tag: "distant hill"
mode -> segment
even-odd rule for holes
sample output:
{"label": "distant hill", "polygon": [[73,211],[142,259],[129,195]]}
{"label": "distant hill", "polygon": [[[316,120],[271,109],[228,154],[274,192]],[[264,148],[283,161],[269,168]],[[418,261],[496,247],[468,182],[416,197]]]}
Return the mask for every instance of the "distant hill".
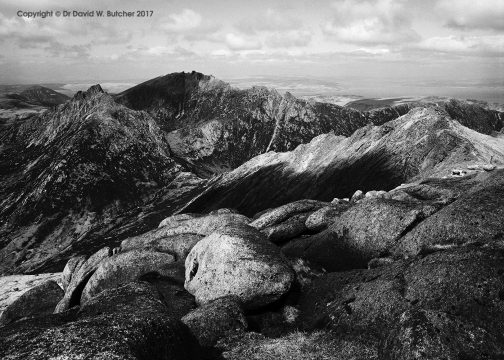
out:
{"label": "distant hill", "polygon": [[47,107],[54,106],[61,104],[71,99],[65,95],[43,86],[37,85],[25,90],[19,93],[15,93],[7,94],[6,98],[23,102],[33,105],[38,105]]}

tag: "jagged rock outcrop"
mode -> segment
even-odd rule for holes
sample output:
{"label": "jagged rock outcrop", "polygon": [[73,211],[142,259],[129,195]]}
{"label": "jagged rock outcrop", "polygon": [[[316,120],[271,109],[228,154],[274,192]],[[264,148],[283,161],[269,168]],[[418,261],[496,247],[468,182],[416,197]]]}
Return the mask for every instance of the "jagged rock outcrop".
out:
{"label": "jagged rock outcrop", "polygon": [[348,138],[331,134],[320,135],[307,144],[298,146],[294,151],[281,153],[270,152],[256,157],[234,170],[212,180],[205,191],[184,208],[184,212],[202,212],[223,207],[232,207],[247,215],[272,207],[281,205],[303,198],[317,199],[327,201],[335,197],[341,198],[350,197],[357,188],[365,191],[379,189],[387,191],[403,183],[434,176],[441,177],[451,175],[451,169],[474,163],[487,163],[491,161],[500,166],[504,165],[504,140],[499,136],[484,135],[461,125],[440,108],[416,108],[404,116],[380,126],[367,126],[358,130]]}
{"label": "jagged rock outcrop", "polygon": [[[170,208],[177,203],[177,198],[197,185],[189,178],[179,178],[182,168],[170,156],[170,150],[164,134],[148,114],[131,110],[117,103],[97,85],[84,92],[77,93],[72,100],[29,120],[11,127],[2,136],[3,145],[0,152],[0,170],[2,174],[0,190],[0,273],[10,271],[32,271],[49,262],[63,262],[70,253],[77,253],[76,242],[87,255],[103,246],[103,239],[111,230],[116,232],[137,230],[149,223],[148,219],[158,203],[163,203],[165,216],[170,214]],[[164,217],[157,214],[155,221],[159,222]],[[183,188],[175,184],[184,180]]]}

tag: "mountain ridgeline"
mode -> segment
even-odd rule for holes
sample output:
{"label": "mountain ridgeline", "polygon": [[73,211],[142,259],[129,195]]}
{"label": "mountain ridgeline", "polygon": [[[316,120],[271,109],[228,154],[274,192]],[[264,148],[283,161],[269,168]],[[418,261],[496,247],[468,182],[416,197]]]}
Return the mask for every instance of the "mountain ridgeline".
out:
{"label": "mountain ridgeline", "polygon": [[69,257],[76,254],[89,254],[104,246],[116,246],[124,239],[152,229],[165,217],[181,211],[206,212],[224,207],[236,208],[247,215],[303,198],[329,201],[334,197],[349,197],[356,190],[391,189],[404,182],[448,174],[453,167],[477,163],[504,164],[502,132],[504,117],[502,113],[462,101],[452,100],[440,104],[412,103],[363,112],[331,104],[310,102],[263,87],[238,89],[210,76],[194,72],[171,74],[153,79],[113,96],[106,93],[97,85],[46,111],[0,129],[0,273],[33,272],[60,270]]}

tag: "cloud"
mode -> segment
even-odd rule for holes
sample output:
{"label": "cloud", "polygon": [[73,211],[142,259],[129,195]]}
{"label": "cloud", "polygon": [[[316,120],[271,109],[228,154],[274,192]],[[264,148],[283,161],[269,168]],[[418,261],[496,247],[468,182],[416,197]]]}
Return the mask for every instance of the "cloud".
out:
{"label": "cloud", "polygon": [[266,45],[273,48],[279,48],[300,47],[307,46],[310,42],[312,38],[312,33],[308,31],[299,30],[301,31],[276,32],[270,35],[266,38]]}
{"label": "cloud", "polygon": [[345,42],[359,44],[388,44],[409,42],[419,40],[419,35],[411,28],[411,18],[408,13],[404,1],[380,0],[361,0],[355,1],[345,0],[333,3],[334,13],[331,20],[322,25],[322,29],[325,34]]}
{"label": "cloud", "polygon": [[260,42],[256,39],[251,37],[247,37],[233,33],[227,33],[225,36],[225,42],[228,47],[232,50],[251,50],[260,49],[262,46]]}
{"label": "cloud", "polygon": [[249,35],[256,34],[259,32],[268,31],[277,31],[299,29],[302,25],[302,21],[298,18],[287,15],[276,11],[272,9],[267,9],[266,11],[259,15],[252,17],[248,17],[238,22],[235,26],[239,31]]}
{"label": "cloud", "polygon": [[477,29],[482,29],[498,31],[504,31],[504,2],[501,0],[486,0],[482,1],[466,0],[442,0],[437,6],[435,10],[439,13],[448,15],[445,25],[451,28],[466,30]]}
{"label": "cloud", "polygon": [[418,49],[431,52],[470,56],[497,57],[504,56],[504,35],[472,36],[452,36],[438,37],[431,37],[420,42],[415,48]]}
{"label": "cloud", "polygon": [[169,15],[169,20],[165,23],[161,25],[161,28],[170,32],[184,32],[192,30],[199,27],[202,22],[202,16],[198,13],[190,9],[183,9],[181,13],[173,14]]}

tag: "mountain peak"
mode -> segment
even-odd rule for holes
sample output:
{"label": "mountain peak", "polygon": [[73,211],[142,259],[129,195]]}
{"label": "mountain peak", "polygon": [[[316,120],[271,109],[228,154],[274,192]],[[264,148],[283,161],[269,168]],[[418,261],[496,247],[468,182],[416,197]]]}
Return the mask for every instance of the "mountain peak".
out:
{"label": "mountain peak", "polygon": [[80,100],[88,98],[98,94],[103,94],[105,93],[101,86],[100,87],[99,83],[88,88],[88,90],[84,91],[79,91],[74,95],[73,99],[78,100]]}

